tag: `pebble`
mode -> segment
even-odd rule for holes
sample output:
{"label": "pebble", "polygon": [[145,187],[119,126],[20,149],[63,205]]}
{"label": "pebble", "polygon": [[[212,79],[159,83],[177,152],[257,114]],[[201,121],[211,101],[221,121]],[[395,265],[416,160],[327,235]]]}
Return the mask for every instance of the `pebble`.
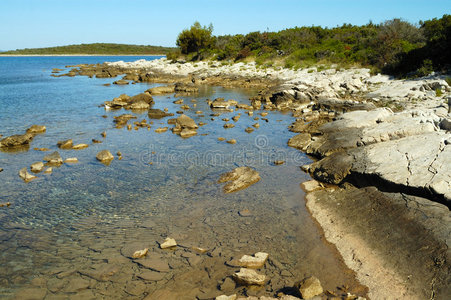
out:
{"label": "pebble", "polygon": [[226,139],[223,137],[218,137],[218,141],[223,141]]}
{"label": "pebble", "polygon": [[177,244],[175,240],[176,239],[171,238],[167,237],[169,238],[166,238],[164,242],[160,244],[160,248],[162,249],[171,248],[177,246]]}
{"label": "pebble", "polygon": [[78,163],[78,159],[74,157],[70,158],[68,158],[63,162],[66,163]]}
{"label": "pebble", "polygon": [[141,258],[147,255],[149,249],[147,248],[146,248],[142,250],[138,250],[133,253],[132,258]]}
{"label": "pebble", "polygon": [[227,143],[231,144],[235,144],[238,142],[234,139],[230,139],[232,140],[228,140]]}

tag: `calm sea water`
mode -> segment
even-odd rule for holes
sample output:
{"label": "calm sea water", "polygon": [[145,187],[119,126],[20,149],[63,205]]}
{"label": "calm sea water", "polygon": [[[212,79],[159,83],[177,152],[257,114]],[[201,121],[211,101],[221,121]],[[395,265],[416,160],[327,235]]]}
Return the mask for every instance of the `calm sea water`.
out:
{"label": "calm sea water", "polygon": [[[106,111],[98,105],[121,94],[136,95],[157,84],[138,84],[123,86],[103,86],[117,79],[99,79],[83,77],[51,77],[52,68],[63,68],[68,65],[122,60],[133,61],[142,57],[0,57],[0,135],[22,134],[33,124],[46,125],[47,132],[34,138],[29,151],[19,152],[0,152],[1,183],[0,202],[12,202],[11,208],[0,208],[0,297],[21,298],[31,295],[43,299],[78,297],[82,299],[142,298],[155,292],[181,299],[207,298],[226,293],[273,295],[277,290],[288,286],[307,275],[317,275],[328,290],[345,283],[353,287],[353,278],[331,248],[323,242],[320,232],[306,210],[299,184],[309,178],[298,167],[311,161],[300,152],[286,146],[287,140],[294,135],[286,129],[293,120],[289,113],[272,112],[267,116],[268,122],[248,116],[244,111],[227,112],[211,121],[211,111],[205,100],[221,97],[247,103],[253,91],[203,86],[196,97],[182,97],[191,108],[185,112],[197,122],[205,122],[195,137],[183,139],[169,131],[161,134],[154,132],[155,128],[167,126],[167,118],[155,121],[151,129],[128,130],[114,128],[113,117],[126,111]],[[265,288],[253,291],[242,287],[217,287],[237,269],[224,265],[231,258],[262,251],[270,253],[271,261],[262,272],[272,279]],[[59,151],[63,158],[77,157],[80,163],[63,165],[49,174],[38,174],[38,179],[25,184],[18,176],[18,170],[44,158],[47,152],[35,151],[35,147],[44,147]],[[221,174],[238,166],[251,166],[261,174],[261,181],[244,190],[231,194],[223,194],[221,185],[216,182]],[[96,153],[104,149],[122,153],[123,160],[115,159],[108,167],[95,160]],[[154,108],[167,109],[174,113],[180,109],[172,95],[155,97]],[[129,251],[149,248],[153,262],[140,264],[126,256]],[[85,150],[58,150],[56,141],[70,138],[77,142],[91,145]],[[168,236],[175,238],[181,246],[174,251],[163,251],[157,246]],[[222,118],[231,118],[239,113],[241,117],[232,129],[224,129]],[[208,249],[208,254],[197,254],[190,249],[195,246]],[[258,122],[261,126],[249,135],[244,129]],[[218,137],[238,140],[236,145],[218,141]],[[285,165],[275,166],[273,160],[286,160]],[[139,120],[145,119],[150,122],[146,114],[135,114]],[[240,216],[239,211],[250,210],[250,216]],[[100,144],[91,144],[93,138],[104,141]],[[160,262],[156,268],[148,265],[156,261]],[[104,140],[99,134],[104,131],[108,133]]]}

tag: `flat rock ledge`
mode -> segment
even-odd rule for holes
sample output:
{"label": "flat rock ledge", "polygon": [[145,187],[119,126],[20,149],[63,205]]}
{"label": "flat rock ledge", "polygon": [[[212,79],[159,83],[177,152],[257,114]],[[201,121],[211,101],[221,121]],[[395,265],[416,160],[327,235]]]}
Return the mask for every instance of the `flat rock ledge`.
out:
{"label": "flat rock ledge", "polygon": [[345,113],[334,121],[322,125],[311,133],[307,127],[299,134],[291,139],[288,144],[307,153],[322,158],[305,168],[313,177],[323,182],[334,184],[338,184],[348,179],[352,180],[361,186],[376,184],[383,189],[424,196],[432,200],[451,205],[451,136],[451,132],[440,129],[440,124],[445,120],[451,117],[444,107],[439,107],[434,110],[428,109],[417,109],[394,113],[389,109],[381,108],[370,111],[356,111]]}

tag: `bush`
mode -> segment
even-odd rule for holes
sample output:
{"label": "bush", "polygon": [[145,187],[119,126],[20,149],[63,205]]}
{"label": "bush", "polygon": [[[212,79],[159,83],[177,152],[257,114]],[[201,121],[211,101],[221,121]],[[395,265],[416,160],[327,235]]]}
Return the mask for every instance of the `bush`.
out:
{"label": "bush", "polygon": [[202,27],[199,22],[195,22],[188,31],[188,29],[183,30],[179,35],[176,43],[178,47],[180,47],[182,53],[184,54],[195,53],[199,54],[200,50],[208,49],[212,47],[214,43],[214,39],[212,36],[213,27],[211,23],[208,27],[204,26]]}

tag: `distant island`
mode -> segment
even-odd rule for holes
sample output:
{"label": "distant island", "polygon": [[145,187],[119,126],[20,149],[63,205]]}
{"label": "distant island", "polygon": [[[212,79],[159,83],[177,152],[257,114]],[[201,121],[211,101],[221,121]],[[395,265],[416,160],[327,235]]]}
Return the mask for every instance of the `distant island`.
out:
{"label": "distant island", "polygon": [[0,52],[0,55],[78,55],[76,54],[85,55],[165,55],[176,50],[176,48],[168,47],[144,45],[114,44],[115,43],[95,43],[91,44],[85,44],[40,48],[27,48]]}

